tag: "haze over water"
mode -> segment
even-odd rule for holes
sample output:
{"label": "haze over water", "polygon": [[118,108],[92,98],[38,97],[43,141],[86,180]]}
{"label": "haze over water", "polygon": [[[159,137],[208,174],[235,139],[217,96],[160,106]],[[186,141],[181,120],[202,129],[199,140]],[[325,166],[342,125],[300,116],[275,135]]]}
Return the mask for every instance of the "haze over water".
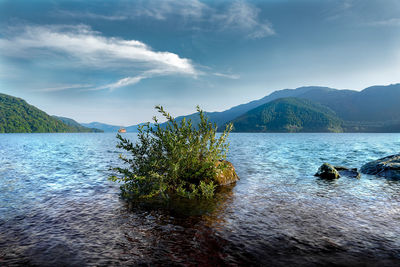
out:
{"label": "haze over water", "polygon": [[[230,134],[231,147],[228,158],[234,165],[241,179],[234,187],[219,193],[216,207],[206,212],[189,216],[161,210],[136,209],[129,210],[125,202],[120,199],[118,185],[106,180],[110,174],[109,167],[119,164],[115,134],[1,134],[0,142],[0,265],[25,264],[50,266],[61,265],[135,265],[139,264],[230,265],[234,264],[269,265],[315,265],[331,263],[354,265],[394,265],[400,261],[400,182],[366,175],[359,180],[343,177],[336,181],[325,181],[312,176],[323,162],[360,168],[365,162],[400,152],[400,134]],[[134,141],[137,134],[125,134]]]}

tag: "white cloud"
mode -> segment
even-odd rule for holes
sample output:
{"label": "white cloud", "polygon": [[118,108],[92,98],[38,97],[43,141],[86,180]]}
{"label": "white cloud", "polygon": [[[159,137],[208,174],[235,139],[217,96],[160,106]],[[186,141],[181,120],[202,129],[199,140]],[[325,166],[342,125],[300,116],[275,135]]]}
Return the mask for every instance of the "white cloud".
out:
{"label": "white cloud", "polygon": [[[85,25],[71,26],[27,26],[10,37],[0,39],[0,49],[7,52],[7,57],[20,57],[34,60],[34,59],[42,57],[65,64],[65,67],[74,68],[78,66],[89,67],[95,69],[106,69],[110,68],[127,69],[131,69],[133,73],[147,73],[144,75],[131,78],[126,78],[109,85],[108,88],[113,89],[137,83],[142,79],[158,75],[187,75],[195,77],[200,73],[195,68],[190,60],[170,52],[155,51],[145,44],[137,40],[126,40],[118,38],[109,37],[105,37]],[[47,91],[56,90],[65,90],[61,87],[47,88]],[[61,56],[63,60],[56,60]]]}
{"label": "white cloud", "polygon": [[132,64],[139,65],[146,70],[162,70],[166,72],[195,75],[196,71],[190,60],[169,52],[162,52],[154,51],[144,43],[136,40],[126,40],[118,38],[104,37],[87,26],[83,25],[76,26],[28,26],[19,34],[9,39],[0,39],[0,47],[10,55],[25,57],[29,57],[51,52],[55,54],[62,53],[84,65],[93,66],[97,68],[107,68],[111,65],[127,65]]}

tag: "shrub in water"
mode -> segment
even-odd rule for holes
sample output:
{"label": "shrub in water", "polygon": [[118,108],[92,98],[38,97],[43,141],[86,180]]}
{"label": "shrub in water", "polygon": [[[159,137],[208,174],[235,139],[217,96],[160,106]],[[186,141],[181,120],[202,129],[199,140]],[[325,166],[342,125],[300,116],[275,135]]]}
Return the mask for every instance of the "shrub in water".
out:
{"label": "shrub in water", "polygon": [[205,116],[204,112],[197,106],[200,122],[194,126],[190,120],[183,119],[179,123],[160,106],[155,106],[159,113],[168,121],[162,126],[154,116],[154,125],[147,124],[138,128],[138,140],[135,144],[118,134],[117,137],[120,141],[117,146],[129,152],[129,156],[119,156],[128,168],[113,168],[119,174],[110,178],[111,180],[123,183],[121,187],[123,197],[131,200],[146,199],[168,199],[174,196],[178,196],[190,199],[197,198],[211,198],[214,194],[217,185],[216,178],[227,166],[224,162],[229,145],[226,141],[232,128],[231,124],[227,125],[224,132],[218,137],[216,124],[212,124]]}

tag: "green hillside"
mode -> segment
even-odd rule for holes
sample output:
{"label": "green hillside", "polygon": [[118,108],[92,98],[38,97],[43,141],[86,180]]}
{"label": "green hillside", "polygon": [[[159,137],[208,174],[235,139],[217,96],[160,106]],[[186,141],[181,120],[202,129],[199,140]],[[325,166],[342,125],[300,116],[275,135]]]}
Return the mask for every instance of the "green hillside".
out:
{"label": "green hillside", "polygon": [[328,108],[322,106],[305,99],[293,98],[281,98],[262,105],[247,112],[243,115],[232,121],[234,125],[234,131],[239,132],[342,132],[342,120],[338,118],[334,112]]}
{"label": "green hillside", "polygon": [[51,116],[57,119],[62,121],[64,123],[73,128],[75,132],[104,132],[103,130],[95,128],[87,127],[83,126],[74,120],[73,119],[59,116]]}
{"label": "green hillside", "polygon": [[85,130],[81,129],[65,124],[60,120],[49,115],[35,107],[28,104],[25,100],[4,94],[0,94],[0,133],[34,133],[57,132],[71,132],[92,131],[84,126]]}
{"label": "green hillside", "polygon": [[[312,86],[289,89],[279,90],[272,93],[263,98],[244,104],[236,106],[221,112],[205,112],[206,116],[213,122],[217,123],[219,130],[223,129],[223,125],[240,117],[252,109],[280,98],[294,97],[309,100],[331,109],[336,113],[336,116],[346,122],[342,126],[344,132],[399,132],[400,122],[400,84],[393,84],[385,86],[372,86],[361,91],[347,90],[340,90],[326,87]],[[177,117],[176,120],[179,121],[184,117],[188,119],[193,118],[196,120],[197,114],[191,114],[189,115]],[[243,129],[241,131],[251,131]]]}

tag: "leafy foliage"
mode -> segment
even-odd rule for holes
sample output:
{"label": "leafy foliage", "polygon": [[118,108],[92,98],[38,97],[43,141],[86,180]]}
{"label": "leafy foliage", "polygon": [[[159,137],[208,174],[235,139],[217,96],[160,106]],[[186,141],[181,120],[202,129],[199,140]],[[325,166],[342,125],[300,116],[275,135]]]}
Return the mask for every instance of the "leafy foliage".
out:
{"label": "leafy foliage", "polygon": [[120,141],[117,147],[129,151],[130,157],[120,155],[121,160],[129,167],[125,168],[113,168],[120,176],[113,176],[110,180],[123,182],[121,187],[123,197],[133,200],[142,199],[158,199],[165,200],[175,196],[191,199],[196,198],[212,198],[217,185],[215,180],[219,171],[223,170],[225,164],[216,164],[220,160],[225,159],[228,148],[227,138],[233,126],[228,124],[223,133],[217,138],[217,126],[208,121],[203,111],[198,107],[199,122],[195,127],[190,120],[182,119],[179,123],[160,106],[155,106],[159,113],[167,119],[167,124],[160,124],[155,116],[153,127],[148,124],[139,127],[138,140],[135,144],[118,134],[117,137]]}
{"label": "leafy foliage", "polygon": [[93,131],[85,127],[79,128],[74,126],[70,126],[58,119],[50,116],[44,112],[29,104],[22,99],[3,94],[0,94],[0,133],[33,133],[56,132],[70,132]]}

